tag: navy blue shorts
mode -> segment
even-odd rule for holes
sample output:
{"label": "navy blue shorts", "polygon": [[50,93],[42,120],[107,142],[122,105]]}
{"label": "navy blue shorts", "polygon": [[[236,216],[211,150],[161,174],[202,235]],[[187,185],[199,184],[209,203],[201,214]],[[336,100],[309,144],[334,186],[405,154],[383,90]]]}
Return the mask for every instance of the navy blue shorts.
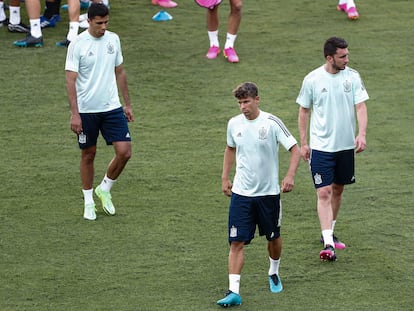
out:
{"label": "navy blue shorts", "polygon": [[229,212],[229,220],[228,224],[229,234],[229,242],[235,241],[244,242],[247,246],[255,236],[256,224],[258,228],[260,237],[261,236],[265,235],[267,240],[270,241],[280,237],[280,230],[282,214],[282,209],[280,199],[280,195],[274,195],[254,197],[249,197],[243,196],[233,193],[231,197]]}
{"label": "navy blue shorts", "polygon": [[335,152],[325,152],[314,150],[311,151],[310,167],[315,188],[318,188],[329,185],[333,183],[341,185],[351,184],[355,182],[354,169],[354,149]]}
{"label": "navy blue shorts", "polygon": [[108,146],[114,142],[123,141],[131,141],[131,139],[128,127],[128,123],[122,107],[107,112],[93,113],[80,113],[83,131],[78,137],[79,148],[84,149],[96,145],[100,131]]}

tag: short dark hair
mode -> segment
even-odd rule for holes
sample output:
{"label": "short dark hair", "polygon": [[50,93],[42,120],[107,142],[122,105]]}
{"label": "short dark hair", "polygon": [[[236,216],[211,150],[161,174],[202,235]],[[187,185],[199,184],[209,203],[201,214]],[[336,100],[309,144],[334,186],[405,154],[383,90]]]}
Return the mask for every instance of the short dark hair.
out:
{"label": "short dark hair", "polygon": [[93,19],[97,16],[102,17],[109,15],[109,10],[107,6],[102,3],[91,3],[88,9],[87,15],[88,13],[88,19],[92,20]]}
{"label": "short dark hair", "polygon": [[324,57],[331,56],[335,55],[338,48],[343,49],[348,47],[348,44],[346,40],[342,38],[336,37],[332,37],[328,39],[327,39],[324,45]]}
{"label": "short dark hair", "polygon": [[258,96],[258,88],[256,84],[252,82],[244,82],[236,87],[233,91],[234,96],[238,99],[244,99],[242,98],[252,97],[254,98]]}

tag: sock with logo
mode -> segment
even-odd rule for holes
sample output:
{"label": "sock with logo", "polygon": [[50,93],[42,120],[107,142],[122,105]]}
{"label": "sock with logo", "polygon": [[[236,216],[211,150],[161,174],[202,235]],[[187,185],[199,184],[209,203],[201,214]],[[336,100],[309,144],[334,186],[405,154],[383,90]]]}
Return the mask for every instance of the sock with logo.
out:
{"label": "sock with logo", "polygon": [[10,14],[9,17],[9,23],[15,25],[16,25],[20,24],[21,20],[20,9],[20,7],[16,6],[10,6],[9,9]]}
{"label": "sock with logo", "polygon": [[30,19],[30,31],[32,36],[36,38],[38,38],[42,37],[42,34],[40,22],[40,18],[38,19]]}
{"label": "sock with logo", "polygon": [[219,47],[218,32],[218,30],[214,31],[208,31],[208,35],[210,43],[210,47],[214,46]]}
{"label": "sock with logo", "polygon": [[67,36],[67,40],[72,41],[75,39],[78,34],[79,28],[79,22],[77,21],[75,22],[70,22],[69,25],[69,30]]}
{"label": "sock with logo", "polygon": [[94,203],[93,196],[93,189],[82,189],[82,190],[84,197],[84,201],[85,205]]}
{"label": "sock with logo", "polygon": [[324,241],[324,246],[331,245],[329,246],[335,247],[333,239],[333,231],[330,229],[326,229],[328,230],[322,230],[322,234]]}
{"label": "sock with logo", "polygon": [[229,290],[233,292],[234,293],[239,294],[240,288],[240,281],[241,275],[239,274],[229,274]]}
{"label": "sock with logo", "polygon": [[233,35],[234,34],[227,33],[225,45],[225,49],[229,48],[233,48],[234,46],[235,41],[237,36],[237,34]]}
{"label": "sock with logo", "polygon": [[4,9],[4,2],[2,1],[0,1],[0,21],[2,22],[6,20],[6,17]]}
{"label": "sock with logo", "polygon": [[110,192],[111,189],[113,185],[116,181],[117,180],[113,180],[107,177],[107,175],[105,175],[100,185],[100,186],[103,191]]}
{"label": "sock with logo", "polygon": [[279,272],[280,258],[276,260],[271,258],[269,255],[269,257],[270,265],[268,274],[269,276],[274,275],[274,274],[279,275]]}

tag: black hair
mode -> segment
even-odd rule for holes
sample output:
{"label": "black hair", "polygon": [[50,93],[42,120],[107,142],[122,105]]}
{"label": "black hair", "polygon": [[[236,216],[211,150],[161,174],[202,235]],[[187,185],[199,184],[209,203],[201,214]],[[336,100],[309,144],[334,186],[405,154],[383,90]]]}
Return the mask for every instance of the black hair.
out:
{"label": "black hair", "polygon": [[346,40],[342,38],[336,37],[332,37],[328,39],[327,39],[324,45],[324,57],[331,56],[335,55],[338,48],[343,49],[348,47],[348,44]]}
{"label": "black hair", "polygon": [[102,3],[91,3],[88,9],[87,15],[88,13],[88,19],[92,20],[93,19],[97,16],[102,17],[109,15],[109,10],[107,6]]}

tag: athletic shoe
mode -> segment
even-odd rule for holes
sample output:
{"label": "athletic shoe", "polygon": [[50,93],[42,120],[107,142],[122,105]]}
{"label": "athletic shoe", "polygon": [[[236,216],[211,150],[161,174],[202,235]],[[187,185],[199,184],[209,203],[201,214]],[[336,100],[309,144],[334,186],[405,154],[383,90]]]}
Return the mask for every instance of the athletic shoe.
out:
{"label": "athletic shoe", "polygon": [[269,276],[269,280],[270,290],[272,293],[278,293],[282,292],[283,288],[282,282],[277,274],[272,274],[274,275]]}
{"label": "athletic shoe", "polygon": [[18,47],[42,47],[43,45],[43,37],[36,38],[29,34],[30,35],[27,35],[25,39],[19,40],[14,42],[13,44]]}
{"label": "athletic shoe", "polygon": [[236,63],[239,62],[239,59],[234,49],[232,48],[227,48],[226,50],[225,48],[223,52],[224,56],[225,57],[226,57],[228,61],[232,63]]}
{"label": "athletic shoe", "polygon": [[84,213],[83,218],[87,220],[95,220],[96,218],[96,210],[94,202],[89,204],[85,204],[84,211]]}
{"label": "athletic shoe", "polygon": [[345,12],[350,20],[355,20],[359,18],[359,15],[357,11],[356,7],[347,8],[347,4],[345,3],[346,4],[338,5],[336,10]]}
{"label": "athletic shoe", "polygon": [[211,46],[213,47],[210,47],[206,55],[207,59],[215,59],[218,55],[220,52],[220,51],[219,47],[215,46]]}
{"label": "athletic shoe", "polygon": [[[335,247],[335,249],[345,249],[346,247],[346,246],[343,242],[339,241],[339,239],[334,235],[333,234],[333,239]],[[324,240],[322,236],[321,237],[320,241],[323,245],[324,244]]]}
{"label": "athletic shoe", "polygon": [[353,20],[355,20],[359,18],[359,14],[356,8],[357,7],[352,7],[348,9],[346,13],[347,13],[348,19]]}
{"label": "athletic shoe", "polygon": [[110,192],[104,191],[101,189],[100,184],[95,190],[96,195],[99,197],[102,203],[102,207],[105,213],[109,215],[114,215],[115,213],[115,208],[112,202],[112,200]]}
{"label": "athletic shoe", "polygon": [[62,47],[66,47],[67,48],[69,46],[70,42],[69,40],[65,38],[64,40],[57,42],[56,41],[56,46]]}
{"label": "athletic shoe", "polygon": [[30,27],[22,23],[16,24],[11,24],[9,21],[8,26],[8,31],[14,33],[29,33],[30,31]]}
{"label": "athletic shoe", "polygon": [[45,28],[54,27],[56,26],[57,22],[59,22],[61,19],[60,15],[56,14],[49,19],[43,16],[44,15],[40,16],[40,20],[41,28]]}
{"label": "athletic shoe", "polygon": [[0,21],[0,28],[4,26],[5,27],[8,25],[9,21],[7,18],[2,21]]}
{"label": "athletic shoe", "polygon": [[338,3],[337,8],[337,10],[340,11],[346,12],[347,10],[347,4],[346,3],[339,5]]}
{"label": "athletic shoe", "polygon": [[179,5],[175,2],[170,0],[153,0],[151,1],[153,5],[158,5],[165,8],[173,8],[178,6]]}
{"label": "athletic shoe", "polygon": [[[80,1],[80,8],[81,10],[86,9],[90,8],[89,7],[89,1],[87,2]],[[66,10],[68,10],[68,4],[64,4],[66,5],[62,5],[61,8],[61,9]]]}
{"label": "athletic shoe", "polygon": [[327,245],[320,253],[320,259],[323,261],[335,261],[336,259],[335,249],[330,245]]}
{"label": "athletic shoe", "polygon": [[242,301],[242,299],[240,295],[228,290],[225,295],[225,297],[217,301],[217,304],[223,307],[227,307],[241,305]]}

